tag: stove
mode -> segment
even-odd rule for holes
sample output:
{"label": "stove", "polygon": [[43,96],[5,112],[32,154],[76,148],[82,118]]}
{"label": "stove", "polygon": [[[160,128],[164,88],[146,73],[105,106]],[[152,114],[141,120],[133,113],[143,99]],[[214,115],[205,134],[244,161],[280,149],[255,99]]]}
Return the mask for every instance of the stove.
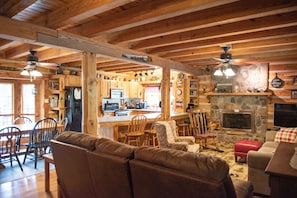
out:
{"label": "stove", "polygon": [[115,112],[115,116],[128,116],[130,113],[130,111],[128,110],[116,110]]}

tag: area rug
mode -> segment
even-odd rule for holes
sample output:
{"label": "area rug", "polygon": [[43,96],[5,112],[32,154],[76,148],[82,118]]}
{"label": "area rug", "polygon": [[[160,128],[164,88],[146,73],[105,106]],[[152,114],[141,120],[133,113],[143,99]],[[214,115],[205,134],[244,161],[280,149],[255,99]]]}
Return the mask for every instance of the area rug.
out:
{"label": "area rug", "polygon": [[220,142],[218,145],[219,151],[218,151],[214,149],[203,149],[201,152],[201,154],[203,154],[215,156],[225,160],[228,164],[230,169],[229,170],[231,177],[234,177],[243,180],[247,181],[247,177],[248,169],[245,159],[238,159],[238,162],[235,162],[234,153],[233,143],[229,143]]}
{"label": "area rug", "polygon": [[[0,170],[0,184],[13,181],[19,179],[30,176],[40,173],[43,173],[44,171],[44,160],[42,159],[38,160],[36,170],[34,167],[34,161],[29,159],[27,159],[25,164],[22,164],[23,169],[23,173],[15,160],[13,163],[13,165],[11,168],[10,163],[5,163],[4,166]],[[54,169],[54,165],[50,164],[50,169]],[[20,158],[21,163],[23,160],[22,155]]]}

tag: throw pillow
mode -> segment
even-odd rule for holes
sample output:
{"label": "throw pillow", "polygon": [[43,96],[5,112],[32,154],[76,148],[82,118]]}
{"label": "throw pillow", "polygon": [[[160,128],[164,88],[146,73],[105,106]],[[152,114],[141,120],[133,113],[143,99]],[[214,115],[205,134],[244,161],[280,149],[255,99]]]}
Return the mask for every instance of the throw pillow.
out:
{"label": "throw pillow", "polygon": [[297,135],[297,127],[295,128],[281,128],[276,134],[274,141],[277,142],[285,142],[294,143],[296,141]]}

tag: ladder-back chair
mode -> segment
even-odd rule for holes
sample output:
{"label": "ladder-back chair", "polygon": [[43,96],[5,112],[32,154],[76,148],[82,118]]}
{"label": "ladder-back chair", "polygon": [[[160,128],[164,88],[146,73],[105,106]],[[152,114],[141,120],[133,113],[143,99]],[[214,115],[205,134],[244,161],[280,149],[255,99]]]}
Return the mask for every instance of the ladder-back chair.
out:
{"label": "ladder-back chair", "polygon": [[15,159],[17,161],[20,168],[23,172],[23,169],[18,157],[16,141],[21,138],[21,132],[19,128],[12,126],[8,126],[10,127],[6,127],[0,130],[0,160],[2,163],[2,160],[9,157],[10,163],[12,167],[12,161]]}
{"label": "ladder-back chair", "polygon": [[190,113],[190,118],[191,128],[194,135],[196,139],[202,147],[203,148],[208,148],[208,145],[214,145],[215,149],[218,150],[218,148],[216,142],[216,134],[210,131],[209,130],[207,117],[205,112],[196,112],[194,113]]}
{"label": "ladder-back chair", "polygon": [[140,146],[142,143],[144,136],[144,129],[146,125],[147,121],[147,117],[143,115],[135,115],[131,120],[128,127],[128,132],[125,133],[125,143],[130,144],[135,143],[136,146]]}

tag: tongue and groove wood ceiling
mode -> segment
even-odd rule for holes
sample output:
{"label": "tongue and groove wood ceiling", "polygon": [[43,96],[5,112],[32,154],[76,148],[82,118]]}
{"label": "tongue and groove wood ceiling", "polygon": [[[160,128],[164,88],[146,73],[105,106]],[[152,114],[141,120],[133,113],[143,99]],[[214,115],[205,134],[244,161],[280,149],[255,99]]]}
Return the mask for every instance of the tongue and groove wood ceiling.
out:
{"label": "tongue and groove wood ceiling", "polygon": [[195,72],[203,74],[206,69],[212,69],[220,63],[217,59],[223,53],[222,46],[231,45],[230,52],[237,65],[246,65],[252,63],[287,64],[296,66],[297,60],[297,0],[245,0],[241,1],[233,0],[96,0],[0,0],[0,68],[15,68],[22,69],[30,50],[36,50],[39,61],[44,62],[60,64],[66,67],[81,67],[81,50],[65,48],[53,45],[42,44],[28,40],[25,35],[22,40],[22,32],[18,31],[18,39],[14,39],[16,34],[5,29],[7,25],[16,21],[26,22],[24,26],[32,25],[32,29],[40,26],[66,33],[78,38],[86,38],[95,43],[102,44],[107,43],[110,51],[103,55],[97,53],[97,70],[108,72],[117,72],[121,73],[154,69],[152,65],[113,56],[112,51],[120,49],[121,51],[138,55],[150,55],[154,61],[156,57],[166,61],[160,63],[170,67],[176,62],[175,69]]}

